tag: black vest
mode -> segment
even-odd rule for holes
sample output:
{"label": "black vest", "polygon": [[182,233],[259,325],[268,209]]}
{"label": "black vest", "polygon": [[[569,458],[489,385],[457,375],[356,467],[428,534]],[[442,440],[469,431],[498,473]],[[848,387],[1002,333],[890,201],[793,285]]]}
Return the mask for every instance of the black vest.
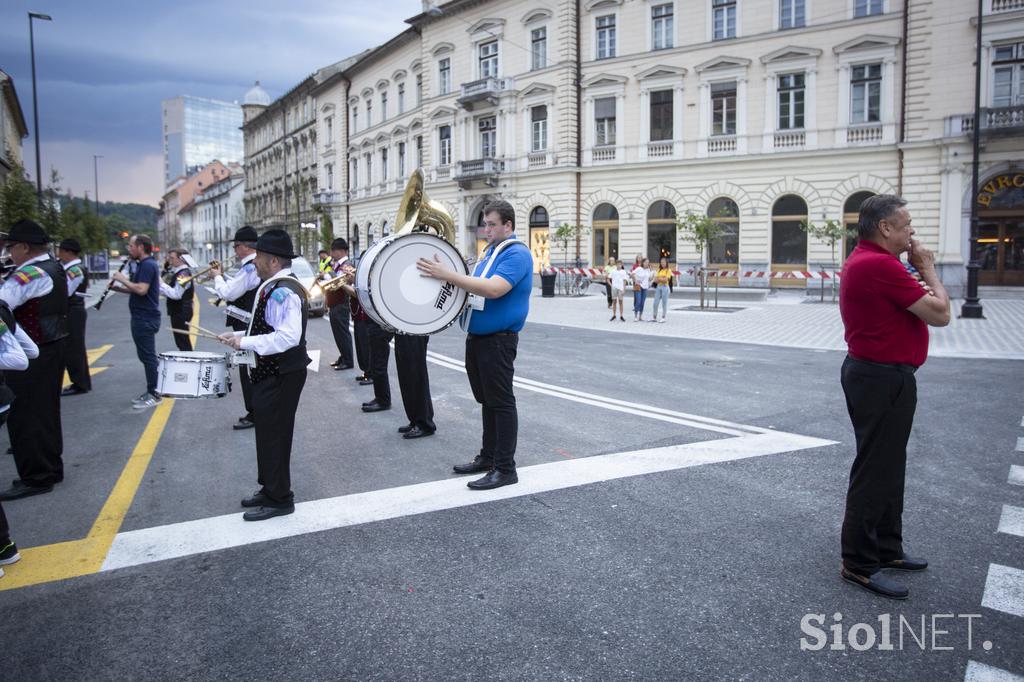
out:
{"label": "black vest", "polygon": [[17,321],[36,344],[41,346],[62,340],[68,336],[68,298],[66,274],[61,264],[50,258],[43,261],[38,261],[30,265],[40,268],[53,282],[53,287],[50,293],[44,296],[30,299],[13,311]]}
{"label": "black vest", "polygon": [[77,286],[74,296],[69,292],[68,306],[77,306],[84,307],[85,303],[85,295],[88,288],[89,276],[89,271],[82,262],[77,265],[83,274],[83,277]]}
{"label": "black vest", "polygon": [[[9,334],[14,335],[17,329],[16,319],[13,313],[5,301],[0,300],[0,319],[7,325]],[[0,371],[0,407],[4,407],[8,406],[13,402],[15,395],[11,389],[6,384],[4,371]],[[0,413],[0,425],[6,419],[7,413]]]}
{"label": "black vest", "polygon": [[308,299],[304,288],[293,276],[278,279],[266,285],[253,313],[253,319],[248,335],[255,336],[275,332],[274,328],[268,324],[265,318],[266,307],[271,295],[275,289],[282,286],[290,289],[301,298],[302,333],[298,345],[281,353],[263,356],[255,353],[256,363],[249,373],[252,383],[257,383],[263,379],[285,373],[303,370],[310,362],[306,349],[305,339],[308,316]]}
{"label": "black vest", "polygon": [[[248,290],[239,297],[231,301],[227,301],[227,304],[238,308],[250,314],[253,310],[253,306],[258,288],[258,286]],[[248,327],[248,323],[228,315],[227,318],[227,326],[236,331],[245,331]],[[248,262],[253,265],[253,260]]]}
{"label": "black vest", "polygon": [[[184,292],[180,300],[176,300],[169,298],[166,299],[168,316],[191,316],[192,308],[192,304],[194,297],[194,281],[190,280],[184,288]],[[165,282],[169,287],[174,288],[176,284],[176,280],[179,275],[185,275],[191,278],[192,272],[187,267],[179,271],[166,273],[165,278]]]}

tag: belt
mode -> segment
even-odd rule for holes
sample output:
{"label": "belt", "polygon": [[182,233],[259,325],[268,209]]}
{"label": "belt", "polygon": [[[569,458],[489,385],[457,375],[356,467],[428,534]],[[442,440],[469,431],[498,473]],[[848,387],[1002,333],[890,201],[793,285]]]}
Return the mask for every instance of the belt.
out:
{"label": "belt", "polygon": [[918,368],[910,364],[892,363],[881,363],[860,359],[847,354],[847,358],[852,362],[870,366],[888,369],[910,374],[914,374]]}
{"label": "belt", "polygon": [[477,339],[483,338],[512,336],[518,336],[518,332],[504,331],[484,335],[478,334],[468,333],[466,337]]}

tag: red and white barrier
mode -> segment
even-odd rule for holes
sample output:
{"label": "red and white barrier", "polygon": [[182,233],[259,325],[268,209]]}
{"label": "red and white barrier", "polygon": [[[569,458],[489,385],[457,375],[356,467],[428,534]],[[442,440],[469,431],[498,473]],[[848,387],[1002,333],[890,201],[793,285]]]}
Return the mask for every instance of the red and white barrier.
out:
{"label": "red and white barrier", "polygon": [[[737,270],[707,270],[707,275],[713,278],[716,274],[720,277],[733,277],[745,279],[791,279],[804,280],[841,278],[841,272],[832,273],[824,271],[813,272],[809,271],[745,271],[741,273]],[[603,269],[587,268],[562,268],[550,267],[542,270],[542,274],[556,274],[554,273],[599,277],[604,275]],[[692,276],[696,274],[695,269],[687,269],[684,274]],[[673,275],[678,276],[684,273],[683,271],[674,270]]]}

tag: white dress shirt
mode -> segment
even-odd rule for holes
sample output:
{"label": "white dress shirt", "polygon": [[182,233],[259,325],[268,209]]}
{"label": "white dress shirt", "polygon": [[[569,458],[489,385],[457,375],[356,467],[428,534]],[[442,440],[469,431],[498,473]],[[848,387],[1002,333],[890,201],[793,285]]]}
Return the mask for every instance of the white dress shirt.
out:
{"label": "white dress shirt", "polygon": [[84,272],[79,268],[79,274],[76,276],[72,276],[69,272],[73,266],[81,264],[81,259],[72,259],[72,260],[62,264],[67,278],[68,297],[70,298],[76,295],[76,290],[85,276]]}
{"label": "white dress shirt", "polygon": [[[302,335],[302,302],[297,294],[287,287],[278,287],[271,293],[264,312],[265,321],[275,330],[271,333],[255,335],[246,335],[251,332],[253,321],[250,321],[247,332],[235,332],[236,336],[241,336],[240,346],[241,350],[251,350],[262,356],[277,354],[299,345]],[[280,271],[261,285],[257,292],[254,312],[266,287],[277,280],[290,276],[292,272],[289,267]]]}
{"label": "white dress shirt", "polygon": [[16,278],[17,271],[29,265],[48,260],[52,258],[47,254],[43,254],[25,262],[12,273],[0,289],[0,299],[4,300],[13,311],[31,299],[45,296],[53,290],[53,281],[47,274],[23,284]]}
{"label": "white dress shirt", "polygon": [[247,291],[260,285],[260,278],[252,261],[255,259],[255,253],[243,258],[240,269],[228,280],[222,275],[218,275],[214,281],[214,287],[219,297],[225,301],[232,301],[238,299]]}
{"label": "white dress shirt", "polygon": [[[28,368],[29,360],[37,358],[39,354],[38,347],[24,331],[23,327],[19,325],[16,332],[11,333],[9,329],[0,334],[0,370],[22,371]],[[0,415],[10,409],[10,405],[0,407]]]}
{"label": "white dress shirt", "polygon": [[178,274],[189,267],[186,265],[181,265],[174,270],[175,276],[174,280],[175,284],[173,288],[161,279],[160,282],[160,293],[169,299],[176,300],[181,300],[185,293],[189,285],[191,278],[183,284],[178,280]]}

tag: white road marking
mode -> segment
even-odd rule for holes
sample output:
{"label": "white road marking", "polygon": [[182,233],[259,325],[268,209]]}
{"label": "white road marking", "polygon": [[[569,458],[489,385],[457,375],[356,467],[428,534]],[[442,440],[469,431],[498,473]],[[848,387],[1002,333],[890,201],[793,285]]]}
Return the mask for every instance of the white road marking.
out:
{"label": "white road marking", "polygon": [[1020,485],[1024,486],[1024,466],[1018,465],[1011,465],[1008,479],[1008,483],[1016,485]]}
{"label": "white road marking", "polygon": [[[642,404],[575,390],[520,377],[515,377],[513,381],[515,387],[580,403],[615,411],[734,436],[740,436],[752,433],[771,433],[770,429],[665,409],[649,405]],[[428,361],[455,371],[465,372],[464,362],[428,350]]]}
{"label": "white road marking", "polygon": [[520,483],[490,491],[473,491],[466,489],[466,477],[457,477],[401,487],[342,496],[297,504],[295,514],[258,523],[245,523],[239,513],[120,533],[115,539],[103,566],[104,571],[349,526],[520,497],[623,478],[682,469],[690,467],[827,446],[835,442],[784,432],[772,432],[752,435],[560,461],[519,468]]}
{"label": "white road marking", "polygon": [[997,531],[1003,533],[1024,537],[1024,508],[1007,505],[1003,505],[1002,512]]}
{"label": "white road marking", "polygon": [[1024,452],[1024,437],[1018,437],[1017,441],[1016,450]]}
{"label": "white road marking", "polygon": [[964,682],[1024,682],[1024,677],[1011,673],[1007,671],[974,661],[968,661]]}
{"label": "white road marking", "polygon": [[995,564],[990,564],[983,595],[982,606],[1017,616],[1024,616],[1024,570]]}

